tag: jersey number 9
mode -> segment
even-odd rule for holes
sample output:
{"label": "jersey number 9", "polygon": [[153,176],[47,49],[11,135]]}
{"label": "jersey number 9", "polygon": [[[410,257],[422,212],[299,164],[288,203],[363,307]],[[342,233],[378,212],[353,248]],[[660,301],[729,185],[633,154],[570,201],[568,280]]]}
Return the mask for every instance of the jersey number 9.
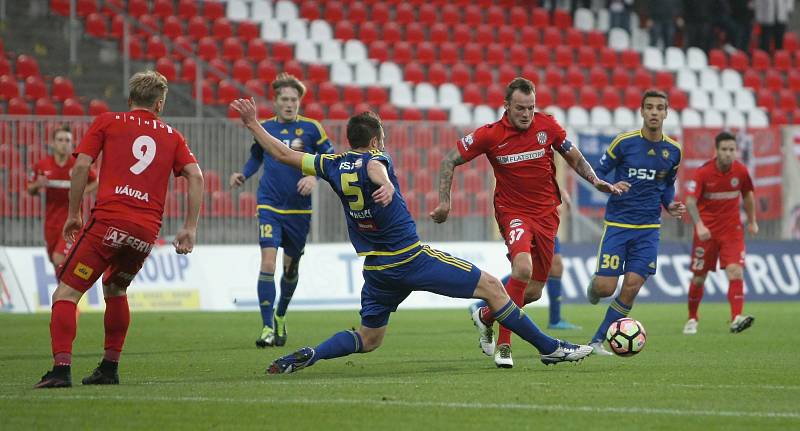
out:
{"label": "jersey number 9", "polygon": [[138,161],[130,167],[130,170],[133,174],[138,175],[142,173],[154,160],[156,152],[156,143],[150,136],[142,135],[135,139],[132,146],[132,151],[133,155]]}

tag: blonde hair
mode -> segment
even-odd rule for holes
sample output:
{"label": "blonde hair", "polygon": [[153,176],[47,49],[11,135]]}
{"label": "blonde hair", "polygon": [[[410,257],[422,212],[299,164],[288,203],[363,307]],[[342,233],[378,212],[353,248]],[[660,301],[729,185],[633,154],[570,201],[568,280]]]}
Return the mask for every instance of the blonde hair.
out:
{"label": "blonde hair", "polygon": [[129,98],[131,105],[150,108],[154,107],[157,101],[165,98],[168,88],[168,81],[163,75],[155,71],[150,70],[134,74],[129,81]]}
{"label": "blonde hair", "polygon": [[295,76],[285,72],[281,72],[272,82],[271,85],[277,99],[277,97],[281,89],[285,87],[289,87],[294,88],[298,91],[299,98],[302,98],[306,92],[306,88],[304,84],[297,78]]}

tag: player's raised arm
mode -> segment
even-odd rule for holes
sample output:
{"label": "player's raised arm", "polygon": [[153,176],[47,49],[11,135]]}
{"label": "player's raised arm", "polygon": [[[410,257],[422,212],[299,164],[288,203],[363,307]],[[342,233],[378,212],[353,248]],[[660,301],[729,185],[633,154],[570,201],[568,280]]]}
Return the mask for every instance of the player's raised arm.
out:
{"label": "player's raised arm", "polygon": [[72,169],[70,190],[69,195],[69,205],[68,214],[62,232],[64,239],[74,243],[75,236],[82,226],[81,210],[81,206],[88,179],[90,167],[93,161],[92,157],[86,154],[80,153],[77,157],[76,161]]}
{"label": "player's raised arm", "polygon": [[565,140],[557,149],[567,162],[572,169],[579,175],[591,184],[598,190],[605,193],[611,193],[619,195],[625,192],[630,188],[630,184],[626,182],[620,182],[614,185],[608,183],[598,177],[591,166],[577,147],[572,144],[569,140]]}
{"label": "player's raised arm", "polygon": [[442,223],[446,221],[451,208],[450,195],[454,171],[455,167],[465,163],[465,161],[457,149],[453,149],[444,157],[440,165],[439,180],[439,205],[430,213],[430,217],[437,223]]}
{"label": "player's raised arm", "polygon": [[239,113],[244,124],[251,132],[254,136],[256,140],[273,158],[281,163],[300,169],[302,166],[302,158],[304,153],[292,150],[285,145],[279,140],[268,133],[264,129],[257,121],[257,114],[255,100],[252,98],[248,99],[236,99],[229,105]]}
{"label": "player's raised arm", "polygon": [[373,200],[377,203],[385,207],[391,203],[395,190],[395,189],[389,178],[388,172],[384,163],[377,160],[370,160],[367,165],[367,170],[368,176],[371,182],[379,186],[379,187],[372,195]]}

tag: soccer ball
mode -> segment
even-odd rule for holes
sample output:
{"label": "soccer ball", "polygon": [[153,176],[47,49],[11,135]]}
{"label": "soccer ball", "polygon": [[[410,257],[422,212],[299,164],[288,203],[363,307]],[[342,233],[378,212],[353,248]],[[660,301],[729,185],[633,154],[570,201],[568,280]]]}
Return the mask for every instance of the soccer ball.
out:
{"label": "soccer ball", "polygon": [[612,351],[616,354],[623,357],[632,356],[640,352],[645,345],[646,339],[646,331],[641,323],[631,318],[621,318],[611,323],[606,334],[606,338]]}

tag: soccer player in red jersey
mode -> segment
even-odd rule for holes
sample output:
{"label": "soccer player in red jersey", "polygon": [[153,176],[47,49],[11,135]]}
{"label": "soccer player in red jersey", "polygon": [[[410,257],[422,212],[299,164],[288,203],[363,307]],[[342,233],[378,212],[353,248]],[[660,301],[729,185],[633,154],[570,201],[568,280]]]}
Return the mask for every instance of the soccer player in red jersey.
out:
{"label": "soccer player in red jersey", "polygon": [[693,181],[688,183],[687,209],[694,224],[691,269],[694,275],[689,287],[688,299],[689,319],[684,327],[683,334],[696,334],[698,323],[698,309],[703,296],[703,287],[708,271],[716,271],[718,261],[726,273],[729,283],[727,298],[730,304],[731,319],[730,332],[739,333],[752,325],[754,317],[742,314],[744,300],[743,271],[745,255],[744,230],[740,218],[740,196],[743,197],[748,232],[754,235],[758,233],[758,225],[756,221],[754,189],[753,183],[745,165],[736,160],[737,146],[735,137],[727,132],[721,132],[715,138],[716,156],[701,166],[695,173]]}
{"label": "soccer player in red jersey", "polygon": [[[38,195],[44,190],[46,203],[44,230],[44,235],[48,257],[57,273],[58,267],[64,260],[68,246],[61,233],[67,214],[70,179],[71,172],[76,160],[72,155],[73,147],[73,136],[69,125],[60,125],[53,131],[49,145],[52,154],[38,161],[33,167],[29,175],[27,190],[30,195]],[[84,193],[92,193],[97,187],[97,176],[94,169],[90,169],[88,175],[88,183]]]}
{"label": "soccer player in red jersey", "polygon": [[[178,254],[190,253],[194,245],[203,189],[203,176],[198,164],[181,134],[158,118],[164,106],[167,90],[167,80],[156,71],[136,73],[130,80],[129,112],[110,112],[97,116],[75,153],[77,159],[73,168],[69,198],[69,209],[62,236],[74,243],[57,275],[60,282],[54,293],[50,327],[54,365],[35,388],[71,387],[72,344],[77,330],[75,314],[76,305],[82,296],[102,274],[106,306],[104,315],[105,349],[103,359],[92,375],[83,379],[82,384],[118,384],[117,367],[130,320],[126,289],[139,271],[157,239],[161,225],[170,173],[188,179],[188,210],[184,225],[177,233],[173,244]],[[89,166],[103,153],[97,200],[85,226],[80,215],[80,204],[87,181]]]}
{"label": "soccer player in red jersey", "polygon": [[[559,224],[558,207],[561,203],[559,188],[555,179],[554,150],[560,153],[575,171],[602,192],[619,194],[624,191],[624,184],[612,185],[598,178],[577,147],[567,140],[565,131],[552,116],[535,111],[535,89],[532,81],[519,77],[508,83],[505,98],[505,113],[499,121],[483,126],[459,140],[456,147],[442,160],[439,181],[439,205],[429,214],[436,223],[446,222],[450,209],[450,193],[454,168],[482,154],[489,159],[497,179],[494,198],[495,216],[508,248],[512,267],[511,277],[505,287],[512,300],[519,306],[538,300],[541,296],[552,262],[555,238]],[[509,368],[513,366],[510,343],[510,332],[502,326],[495,350],[493,340],[491,311],[484,307],[473,311],[473,320],[481,333],[480,344],[485,354],[493,356],[498,367]]]}

